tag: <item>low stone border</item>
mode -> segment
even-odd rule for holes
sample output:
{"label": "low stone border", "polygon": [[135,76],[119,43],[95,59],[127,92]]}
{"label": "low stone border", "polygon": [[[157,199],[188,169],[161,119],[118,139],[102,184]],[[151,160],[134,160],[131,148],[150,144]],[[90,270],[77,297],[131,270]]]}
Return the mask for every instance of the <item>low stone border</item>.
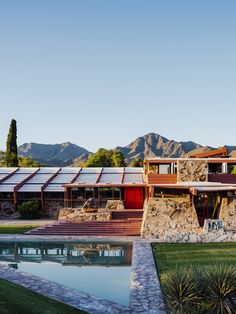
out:
{"label": "low stone border", "polygon": [[139,238],[129,237],[86,237],[64,236],[37,236],[17,235],[0,235],[0,241],[70,241],[80,241],[84,243],[99,242],[133,242],[133,251],[131,275],[130,290],[130,302],[129,307],[124,306],[111,301],[107,300],[55,283],[21,271],[10,268],[8,266],[0,264],[0,278],[2,278],[46,296],[79,309],[84,310],[92,314],[142,314],[166,314],[158,276],[156,270],[154,259],[150,242]]}
{"label": "low stone border", "polygon": [[119,236],[121,237],[113,236],[106,237],[104,236],[76,236],[70,235],[72,236],[50,235],[38,235],[16,234],[0,234],[0,241],[24,241],[28,242],[33,241],[47,241],[51,242],[64,241],[81,241],[85,243],[94,242],[104,242],[102,243],[109,242],[132,242],[136,240],[140,240],[140,237],[128,236]]}
{"label": "low stone border", "polygon": [[0,277],[14,283],[51,298],[58,301],[82,310],[95,314],[126,314],[130,313],[129,308],[111,301],[106,300],[92,295],[69,288],[54,282],[48,281],[39,277],[20,271],[12,269],[5,265],[0,265]]}
{"label": "low stone border", "polygon": [[160,285],[159,279],[157,273],[151,246],[150,242],[140,241],[136,241],[132,244],[134,245],[133,249],[132,266],[131,278],[130,299],[130,305],[131,313],[160,314],[165,314],[166,312]]}

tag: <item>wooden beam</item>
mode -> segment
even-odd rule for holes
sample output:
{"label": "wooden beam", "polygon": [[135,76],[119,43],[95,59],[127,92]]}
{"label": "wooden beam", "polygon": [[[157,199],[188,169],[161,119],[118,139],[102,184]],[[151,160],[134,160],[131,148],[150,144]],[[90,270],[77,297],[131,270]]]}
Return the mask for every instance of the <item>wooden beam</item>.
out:
{"label": "wooden beam", "polygon": [[221,147],[223,148],[220,148],[208,151],[197,153],[190,155],[188,156],[191,158],[205,158],[217,156],[227,157],[228,155],[228,149],[225,147]]}
{"label": "wooden beam", "polygon": [[19,167],[12,172],[8,174],[3,178],[0,180],[0,185],[2,183],[14,175],[20,168]]}
{"label": "wooden beam", "polygon": [[97,183],[98,183],[103,173],[103,169],[105,168],[101,168],[100,174],[99,172],[96,182]]}
{"label": "wooden beam", "polygon": [[70,183],[74,183],[76,181],[80,174],[82,169],[82,167],[81,167],[78,172],[75,176]]}
{"label": "wooden beam", "polygon": [[44,191],[46,188],[50,183],[58,174],[60,172],[61,168],[59,168],[46,182],[42,185],[41,190],[41,206],[43,210],[44,208]]}
{"label": "wooden beam", "polygon": [[32,178],[34,177],[37,172],[38,172],[40,168],[37,168],[36,171],[32,172],[34,173],[29,174],[29,176],[25,179],[19,183],[14,187],[14,206],[16,210],[17,207],[17,193],[20,188]]}
{"label": "wooden beam", "polygon": [[123,171],[121,183],[124,183],[125,175],[125,168],[123,168]]}

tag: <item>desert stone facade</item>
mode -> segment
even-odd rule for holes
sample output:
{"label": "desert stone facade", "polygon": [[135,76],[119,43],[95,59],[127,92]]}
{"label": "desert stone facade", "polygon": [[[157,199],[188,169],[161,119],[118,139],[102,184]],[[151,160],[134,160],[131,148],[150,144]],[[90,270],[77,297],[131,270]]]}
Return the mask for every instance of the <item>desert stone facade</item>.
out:
{"label": "desert stone facade", "polygon": [[145,203],[144,210],[143,222],[142,227],[142,237],[151,237],[165,240],[167,234],[181,232],[195,232],[200,229],[197,216],[196,210],[187,197],[181,198],[151,198]]}
{"label": "desert stone facade", "polygon": [[233,197],[233,199],[229,199],[225,197],[222,200],[219,218],[220,219],[223,221],[224,229],[225,230],[235,230],[236,228],[236,201]]}
{"label": "desert stone facade", "polygon": [[123,210],[124,208],[124,204],[122,200],[108,200],[106,206],[106,210]]}
{"label": "desert stone facade", "polygon": [[92,213],[87,213],[83,211],[78,209],[65,208],[60,210],[58,220],[72,220],[80,222],[81,221],[106,221],[111,220],[112,216],[111,212],[102,210],[98,210],[98,212]]}
{"label": "desert stone facade", "polygon": [[195,159],[191,160],[188,159],[184,160],[178,160],[177,163],[177,182],[195,182],[193,181],[200,182],[204,182],[208,180],[208,164],[206,160],[197,160]]}

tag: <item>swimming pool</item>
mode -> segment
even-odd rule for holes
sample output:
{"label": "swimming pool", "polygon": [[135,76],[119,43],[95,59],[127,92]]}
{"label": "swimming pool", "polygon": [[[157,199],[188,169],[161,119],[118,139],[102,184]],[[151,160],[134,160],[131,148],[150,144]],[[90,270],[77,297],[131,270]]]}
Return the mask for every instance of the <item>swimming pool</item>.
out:
{"label": "swimming pool", "polygon": [[129,304],[130,279],[132,255],[132,243],[95,243],[73,242],[33,242],[0,242],[0,262],[17,269],[45,279],[59,283],[71,288],[125,305]]}

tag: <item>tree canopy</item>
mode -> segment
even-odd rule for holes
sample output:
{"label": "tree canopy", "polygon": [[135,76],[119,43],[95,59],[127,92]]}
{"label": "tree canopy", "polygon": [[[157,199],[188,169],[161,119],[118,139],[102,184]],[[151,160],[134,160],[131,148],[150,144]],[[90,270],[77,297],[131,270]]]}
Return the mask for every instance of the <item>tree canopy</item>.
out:
{"label": "tree canopy", "polygon": [[102,148],[101,148],[94,154],[90,155],[86,163],[85,164],[86,167],[123,167],[125,166],[125,162],[123,154],[118,150],[109,150]]}
{"label": "tree canopy", "polygon": [[141,158],[137,158],[137,159],[132,160],[130,164],[131,167],[142,167],[143,165],[143,160]]}
{"label": "tree canopy", "polygon": [[17,143],[17,129],[16,120],[12,119],[11,122],[7,139],[6,149],[5,158],[5,163],[7,167],[17,167],[18,165]]}
{"label": "tree canopy", "polygon": [[19,156],[18,160],[19,162],[19,166],[22,167],[40,167],[40,163],[37,161],[33,159],[31,158],[33,157],[27,157]]}

